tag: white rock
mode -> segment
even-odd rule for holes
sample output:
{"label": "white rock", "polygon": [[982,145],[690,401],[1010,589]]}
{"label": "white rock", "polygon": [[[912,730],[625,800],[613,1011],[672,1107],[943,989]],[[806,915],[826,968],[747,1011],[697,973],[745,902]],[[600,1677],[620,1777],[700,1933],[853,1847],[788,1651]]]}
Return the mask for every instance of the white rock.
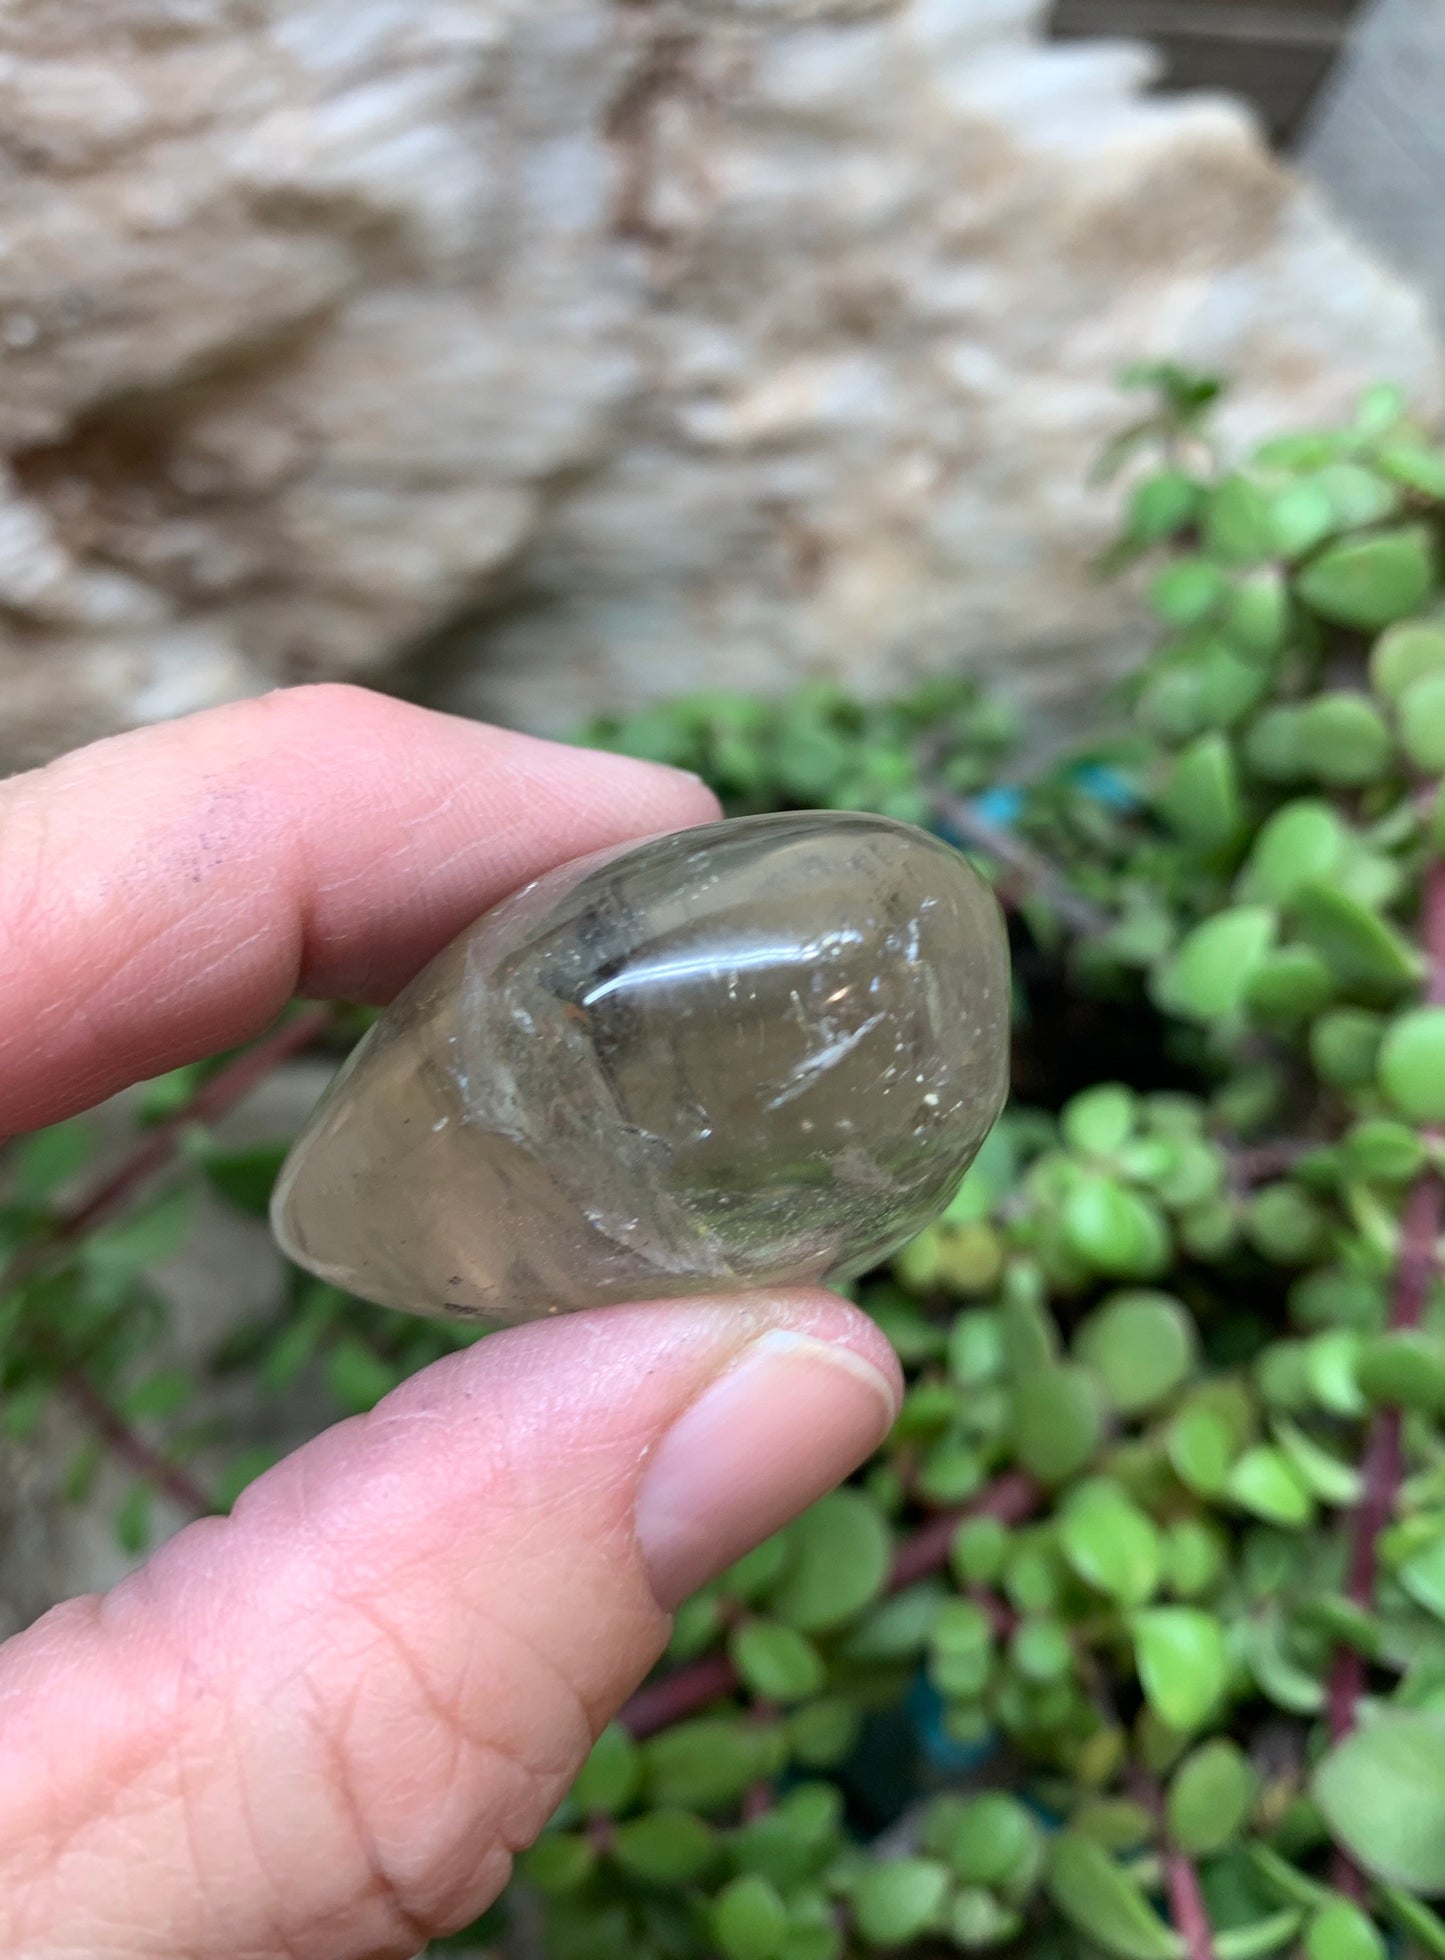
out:
{"label": "white rock", "polygon": [[0,765],[31,759],[106,729],[295,678],[342,675],[407,686],[410,657],[446,634],[448,702],[555,730],[591,709],[719,681],[771,688],[823,671],[875,689],[948,663],[995,671],[1037,700],[1087,691],[1135,630],[1127,602],[1087,576],[1108,506],[1085,482],[1089,457],[1125,416],[1112,376],[1127,359],[1165,353],[1237,371],[1233,437],[1336,413],[1365,379],[1390,374],[1433,405],[1441,372],[1421,303],[1347,240],[1226,101],[1145,99],[1148,58],[1123,44],[1044,45],[1031,0],[675,0],[645,8],[613,0],[109,0],[103,33],[87,0],[46,0],[0,20],[0,104],[9,168],[0,215],[0,667]]}

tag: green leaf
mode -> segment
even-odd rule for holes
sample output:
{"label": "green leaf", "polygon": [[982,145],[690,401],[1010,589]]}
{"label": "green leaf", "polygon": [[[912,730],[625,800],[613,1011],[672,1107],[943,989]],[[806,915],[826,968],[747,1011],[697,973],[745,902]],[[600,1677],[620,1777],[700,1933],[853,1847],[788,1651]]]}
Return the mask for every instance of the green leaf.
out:
{"label": "green leaf", "polygon": [[219,1195],[241,1211],[259,1218],[267,1217],[272,1188],[290,1146],[286,1141],[256,1145],[242,1149],[210,1153],[202,1160],[206,1176]]}
{"label": "green leaf", "polygon": [[1212,1714],[1221,1699],[1228,1677],[1228,1663],[1223,1631],[1217,1618],[1193,1606],[1151,1607],[1135,1614],[1131,1622],[1140,1681],[1150,1707],[1169,1728],[1183,1735],[1197,1728]]}
{"label": "green leaf", "polygon": [[1396,1570],[1395,1577],[1410,1597],[1436,1618],[1445,1621],[1445,1529],[1441,1534],[1407,1559]]}
{"label": "green leaf", "polygon": [[1429,1897],[1445,1893],[1445,1715],[1424,1710],[1398,1711],[1384,1709],[1328,1751],[1315,1770],[1312,1791],[1334,1836],[1371,1876]]}
{"label": "green leaf", "polygon": [[1118,1960],[1182,1960],[1185,1950],[1183,1938],[1161,1921],[1138,1886],[1097,1842],[1067,1829],[1056,1836],[1050,1847],[1046,1873],[1047,1890],[1057,1908],[1075,1929]]}
{"label": "green leaf", "polygon": [[1337,1898],[1320,1910],[1309,1923],[1304,1942],[1305,1960],[1385,1960],[1385,1945],[1378,1931],[1365,1913],[1349,1899]]}
{"label": "green leaf", "polygon": [[751,1786],[776,1774],[786,1754],[783,1738],[773,1725],[750,1722],[738,1715],[699,1716],[673,1725],[642,1745],[644,1783],[649,1800],[664,1806],[709,1809],[737,1800]]}
{"label": "green leaf", "polygon": [[85,1118],[74,1118],[17,1141],[9,1166],[11,1191],[16,1202],[26,1206],[40,1206],[85,1167],[94,1154],[95,1138],[92,1126]]}
{"label": "green leaf", "polygon": [[1166,1810],[1169,1835],[1178,1848],[1193,1858],[1212,1856],[1232,1840],[1243,1826],[1254,1800],[1257,1779],[1249,1760],[1233,1741],[1214,1737],[1189,1754],[1178,1767],[1169,1786]]}
{"label": "green leaf", "polygon": [[1334,1506],[1351,1506],[1358,1501],[1361,1491],[1361,1479],[1358,1471],[1323,1448],[1294,1423],[1283,1417],[1277,1417],[1272,1424],[1275,1438],[1303,1483],[1320,1502]]}
{"label": "green leaf", "polygon": [[1321,956],[1306,946],[1288,945],[1268,955],[1253,972],[1246,989],[1245,1002],[1252,1014],[1271,1024],[1291,1025],[1310,1018],[1328,1005],[1335,992],[1335,978]]}
{"label": "green leaf", "polygon": [[1206,1023],[1226,1018],[1240,1009],[1251,974],[1273,947],[1278,932],[1276,913],[1265,906],[1240,906],[1223,911],[1192,929],[1159,977],[1157,992],[1162,1007],[1183,1017]]}
{"label": "green leaf", "polygon": [[1236,472],[1224,477],[1209,495],[1204,509],[1203,532],[1205,547],[1213,558],[1224,564],[1250,566],[1271,555],[1274,548],[1270,502],[1254,482]]}
{"label": "green leaf", "polygon": [[790,1563],[769,1601],[772,1614],[806,1633],[824,1631],[845,1623],[881,1593],[887,1578],[892,1548],[888,1524],[875,1504],[860,1491],[845,1488],[825,1496],[796,1522],[790,1532]]}
{"label": "green leaf", "polygon": [[1215,1411],[1204,1405],[1191,1405],[1181,1410],[1172,1420],[1166,1433],[1166,1447],[1173,1469],[1187,1488],[1206,1498],[1221,1497],[1227,1490],[1230,1472],[1237,1453],[1237,1442],[1230,1425]]}
{"label": "green leaf", "polygon": [[572,1797],[580,1810],[589,1815],[615,1816],[626,1810],[636,1797],[641,1780],[642,1764],[638,1746],[627,1730],[618,1723],[612,1723],[600,1733],[572,1788]]}
{"label": "green leaf", "polygon": [[1438,1337],[1421,1329],[1403,1329],[1372,1336],[1363,1341],[1356,1352],[1354,1371],[1356,1383],[1367,1401],[1376,1406],[1397,1406],[1436,1416],[1445,1414],[1445,1352]]}
{"label": "green leaf", "polygon": [[1402,622],[1390,628],[1376,640],[1370,656],[1370,678],[1375,690],[1391,702],[1398,702],[1413,683],[1425,678],[1445,674],[1445,626],[1426,620]]}
{"label": "green leaf", "polygon": [[934,1803],[924,1826],[922,1839],[925,1849],[948,1862],[956,1877],[966,1885],[1004,1888],[1035,1873],[1043,1850],[1040,1828],[1023,1804],[1005,1792],[991,1792],[968,1799],[944,1796]]}
{"label": "green leaf", "polygon": [[612,1840],[612,1855],[623,1870],[647,1882],[666,1886],[683,1885],[697,1878],[713,1863],[716,1855],[716,1833],[702,1818],[687,1810],[660,1808],[616,1826]]}
{"label": "green leaf", "polygon": [[1071,1567],[1085,1583],[1125,1607],[1139,1607],[1154,1595],[1161,1577],[1162,1549],[1159,1533],[1150,1517],[1114,1486],[1084,1486],[1066,1502],[1059,1519],[1060,1544]]}
{"label": "green leaf", "polygon": [[1168,624],[1183,629],[1201,624],[1221,605],[1228,592],[1227,580],[1217,566],[1202,558],[1188,557],[1176,560],[1156,574],[1148,588],[1149,603],[1160,618]]}
{"label": "green leaf", "polygon": [[1393,1106],[1412,1123],[1433,1124],[1445,1120],[1445,1007],[1431,1005],[1416,1008],[1398,1016],[1387,1030],[1379,1052],[1378,1068],[1380,1087]]}
{"label": "green leaf", "polygon": [[1286,906],[1302,886],[1330,876],[1344,859],[1350,835],[1334,808],[1321,800],[1301,798],[1290,802],[1273,814],[1259,830],[1241,879],[1241,896],[1254,901]]}
{"label": "green leaf", "polygon": [[854,1888],[852,1901],[856,1928],[863,1939],[883,1948],[906,1946],[938,1923],[952,1884],[947,1867],[937,1861],[923,1858],[902,1858],[872,1865],[863,1871]]}
{"label": "green leaf", "polygon": [[712,1934],[719,1952],[727,1960],[776,1960],[783,1947],[788,1925],[787,1909],[777,1889],[763,1876],[748,1874],[734,1880],[720,1892],[712,1908]]}
{"label": "green leaf", "polygon": [[554,1896],[577,1889],[589,1877],[597,1862],[597,1851],[584,1835],[549,1831],[518,1856],[517,1867],[522,1876],[544,1894]]}
{"label": "green leaf", "polygon": [[1316,883],[1304,887],[1295,895],[1294,906],[1301,935],[1321,953],[1343,986],[1362,992],[1369,999],[1390,999],[1419,983],[1424,965],[1419,952],[1379,915],[1330,884]]}
{"label": "green leaf", "polygon": [[1081,1178],[1065,1198],[1060,1218],[1064,1239],[1070,1251],[1091,1270],[1115,1278],[1149,1278],[1157,1276],[1168,1264],[1171,1248],[1167,1224],[1157,1204],[1118,1180],[1098,1174]]}
{"label": "green leaf", "polygon": [[1281,1708],[1295,1715],[1314,1715],[1324,1707],[1324,1684],[1287,1653],[1281,1628],[1276,1620],[1267,1618],[1244,1623],[1242,1642],[1245,1659],[1262,1693]]}
{"label": "green leaf", "polygon": [[395,1365],[382,1360],[360,1336],[348,1334],[337,1338],[326,1351],[324,1373],[328,1389],[340,1406],[349,1414],[366,1413],[397,1384],[400,1375]]}
{"label": "green leaf", "polygon": [[1292,1463],[1282,1450],[1269,1445],[1258,1445],[1246,1451],[1233,1466],[1227,1487],[1229,1496],[1241,1507],[1271,1523],[1288,1528],[1300,1528],[1313,1520],[1314,1502],[1309,1489]]}
{"label": "green leaf", "polygon": [[826,1677],[823,1661],[812,1643],[792,1626],[768,1620],[746,1620],[731,1631],[728,1651],[745,1686],[762,1700],[783,1704],[808,1698],[820,1690]]}
{"label": "green leaf", "polygon": [[1165,469],[1141,481],[1132,492],[1124,533],[1132,543],[1145,546],[1162,542],[1192,523],[1201,502],[1202,487],[1196,479],[1179,470]]}
{"label": "green leaf", "polygon": [[1262,1919],[1241,1927],[1232,1927],[1216,1934],[1213,1943],[1216,1960],[1257,1960],[1293,1940],[1302,1922],[1303,1914],[1298,1908],[1284,1908]]}
{"label": "green leaf", "polygon": [[1445,1960],[1445,1921],[1420,1901],[1394,1887],[1384,1885],[1380,1890],[1387,1910],[1394,1921],[1424,1953],[1436,1956],[1436,1960]]}
{"label": "green leaf", "polygon": [[180,1185],[85,1238],[81,1250],[81,1260],[88,1271],[109,1278],[129,1279],[170,1259],[181,1249],[190,1233],[194,1217],[194,1192]]}
{"label": "green leaf", "polygon": [[1090,1373],[1076,1364],[1061,1363],[1042,1368],[1018,1383],[1014,1391],[1013,1440],[1020,1467],[1047,1484],[1063,1483],[1091,1459],[1103,1436],[1103,1409],[1099,1391]]}
{"label": "green leaf", "polygon": [[1117,1153],[1133,1134],[1138,1118],[1138,1098],[1134,1092],[1121,1084],[1105,1082],[1072,1098],[1060,1114],[1060,1129],[1066,1143],[1073,1149],[1087,1155],[1106,1157]]}
{"label": "green leaf", "polygon": [[1373,1082],[1386,1023],[1380,1015],[1365,1009],[1343,1007],[1323,1013],[1310,1028],[1309,1047],[1311,1064],[1324,1082],[1341,1089],[1361,1088]]}
{"label": "green leaf", "polygon": [[1389,770],[1394,758],[1394,742],[1386,722],[1377,707],[1363,694],[1340,690],[1318,694],[1304,707],[1300,734],[1309,775],[1334,787],[1357,787],[1376,782]]}
{"label": "green leaf", "polygon": [[1334,510],[1327,491],[1316,482],[1301,479],[1276,493],[1271,502],[1270,519],[1275,548],[1282,557],[1295,559],[1303,556],[1324,540],[1335,526]]}
{"label": "green leaf", "polygon": [[1136,1415],[1160,1405],[1188,1378],[1196,1358],[1195,1323],[1179,1301],[1167,1293],[1139,1290],[1114,1293],[1084,1321],[1074,1340],[1074,1356],[1099,1375],[1109,1402],[1123,1415]]}
{"label": "green leaf", "polygon": [[114,1513],[114,1529],[119,1548],[128,1556],[137,1557],[149,1548],[153,1534],[152,1504],[154,1491],[147,1481],[134,1482]]}
{"label": "green leaf", "polygon": [[1384,445],[1378,456],[1379,467],[1387,474],[1410,489],[1437,500],[1445,499],[1445,451],[1405,440]]}
{"label": "green leaf", "polygon": [[1402,744],[1411,761],[1423,772],[1438,773],[1445,769],[1445,674],[1436,673],[1411,681],[1396,704]]}
{"label": "green leaf", "polygon": [[1343,1149],[1349,1172],[1355,1177],[1391,1184],[1409,1183],[1419,1172],[1425,1161],[1425,1147],[1416,1129],[1384,1117],[1366,1119],[1354,1125],[1344,1140]]}
{"label": "green leaf", "polygon": [[1380,629],[1416,610],[1428,595],[1434,578],[1434,554],[1430,532],[1424,525],[1412,525],[1346,539],[1323,550],[1296,578],[1296,592],[1311,607],[1329,621],[1366,630]]}

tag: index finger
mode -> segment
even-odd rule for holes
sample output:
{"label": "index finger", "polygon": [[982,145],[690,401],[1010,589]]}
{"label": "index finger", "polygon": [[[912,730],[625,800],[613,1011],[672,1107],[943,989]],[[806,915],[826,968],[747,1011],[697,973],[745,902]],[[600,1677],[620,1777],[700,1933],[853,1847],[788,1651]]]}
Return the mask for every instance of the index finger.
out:
{"label": "index finger", "polygon": [[0,787],[0,1136],[54,1121],[135,1081],[241,1041],[265,1026],[297,992],[384,1002],[477,913],[542,870],[608,844],[714,817],[716,801],[698,780],[665,767],[552,743],[421,709],[350,686],[291,689],[98,743]]}

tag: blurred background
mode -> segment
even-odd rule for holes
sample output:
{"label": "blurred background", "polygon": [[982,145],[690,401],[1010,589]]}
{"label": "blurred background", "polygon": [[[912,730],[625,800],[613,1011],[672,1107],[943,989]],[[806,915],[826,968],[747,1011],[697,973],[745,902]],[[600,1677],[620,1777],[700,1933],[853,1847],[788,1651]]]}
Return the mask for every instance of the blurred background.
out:
{"label": "blurred background", "polygon": [[1131,412],[1114,387],[1121,363],[1161,355],[1232,375],[1227,438],[1331,416],[1370,378],[1394,377],[1426,411],[1441,398],[1444,0],[657,0],[107,0],[46,0],[0,20],[0,769],[25,766],[98,734],[288,681],[344,676],[545,731],[705,682],[772,691],[821,675],[873,693],[940,669],[1001,675],[1041,729],[1137,650],[1138,621],[1087,571],[1111,513],[1088,479],[1089,461]]}

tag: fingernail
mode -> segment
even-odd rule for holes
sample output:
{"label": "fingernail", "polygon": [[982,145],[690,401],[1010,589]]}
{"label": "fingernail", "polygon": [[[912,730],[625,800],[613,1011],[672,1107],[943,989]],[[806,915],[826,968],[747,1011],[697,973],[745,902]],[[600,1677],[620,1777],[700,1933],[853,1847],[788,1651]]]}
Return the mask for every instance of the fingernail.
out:
{"label": "fingernail", "polygon": [[635,1513],[636,1530],[655,1597],[667,1612],[853,1471],[883,1439],[898,1412],[893,1385],[872,1363],[853,1350],[777,1328],[761,1336],[688,1407],[665,1434],[641,1482]]}

